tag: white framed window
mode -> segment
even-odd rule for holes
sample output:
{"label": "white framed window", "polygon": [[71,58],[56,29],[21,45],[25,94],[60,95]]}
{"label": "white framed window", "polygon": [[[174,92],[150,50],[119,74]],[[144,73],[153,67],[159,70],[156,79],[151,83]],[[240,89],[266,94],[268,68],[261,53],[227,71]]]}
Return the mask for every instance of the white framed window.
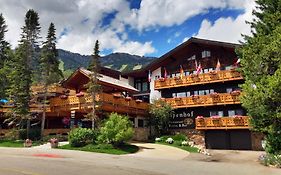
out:
{"label": "white framed window", "polygon": [[194,55],[192,56],[187,59],[188,61],[193,60],[197,59],[196,58],[196,55]]}
{"label": "white framed window", "polygon": [[205,51],[202,51],[202,58],[210,57],[211,56],[211,52],[207,50],[203,50]]}

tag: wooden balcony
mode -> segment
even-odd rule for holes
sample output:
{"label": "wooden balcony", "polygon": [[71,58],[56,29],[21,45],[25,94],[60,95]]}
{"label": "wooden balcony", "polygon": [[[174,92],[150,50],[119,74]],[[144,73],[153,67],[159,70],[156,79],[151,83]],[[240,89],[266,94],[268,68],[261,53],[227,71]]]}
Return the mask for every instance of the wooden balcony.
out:
{"label": "wooden balcony", "polygon": [[[41,104],[31,104],[30,107],[30,112],[39,112],[37,113],[43,112],[43,105]],[[1,107],[0,108],[0,112],[6,113],[7,112],[11,112],[13,107],[15,106],[11,105],[5,105]],[[46,105],[46,112],[51,112],[51,109],[49,105]]]}
{"label": "wooden balcony", "polygon": [[238,117],[227,117],[213,118],[209,117],[201,118],[196,118],[196,129],[200,130],[217,129],[249,129],[250,127],[250,118],[247,116],[240,116]]}
{"label": "wooden balcony", "polygon": [[[130,99],[127,99],[119,96],[115,96],[111,94],[102,93],[96,96],[96,98],[99,103],[99,108],[104,111],[111,112],[125,113],[132,114],[138,114],[142,115],[147,114],[148,110],[148,103],[146,103]],[[91,96],[86,95],[82,97],[70,96],[66,97],[68,98],[63,99],[59,97],[56,97],[50,100],[50,103],[51,111],[69,111],[74,110],[84,112],[89,112],[92,107],[92,100]]]}
{"label": "wooden balcony", "polygon": [[191,107],[208,106],[221,105],[236,104],[240,104],[239,94],[221,93],[216,94],[218,95],[206,95],[196,96],[177,98],[168,98],[162,99],[172,106],[172,108],[176,109],[179,108],[187,108]]}
{"label": "wooden balcony", "polygon": [[[47,92],[50,93],[62,94],[64,93],[66,89],[60,86],[56,85],[50,85],[49,87],[48,85]],[[43,93],[44,91],[44,86],[42,85],[38,85],[36,86],[32,86],[31,89],[32,93],[36,94]]]}
{"label": "wooden balcony", "polygon": [[216,73],[205,73],[197,75],[193,75],[185,76],[181,79],[179,77],[173,78],[167,78],[166,80],[162,80],[160,79],[155,81],[155,86],[154,86],[156,90],[168,88],[178,87],[194,85],[201,84],[213,83],[217,82],[221,82],[237,80],[242,80],[243,78],[240,73],[235,70],[221,70],[223,71],[219,71]]}

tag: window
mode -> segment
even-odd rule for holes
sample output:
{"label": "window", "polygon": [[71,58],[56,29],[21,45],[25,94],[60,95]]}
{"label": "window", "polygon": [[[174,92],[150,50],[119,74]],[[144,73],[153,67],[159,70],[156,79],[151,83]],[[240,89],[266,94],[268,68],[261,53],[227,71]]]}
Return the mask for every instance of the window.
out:
{"label": "window", "polygon": [[172,93],[172,97],[175,98],[177,97],[177,93]]}
{"label": "window", "polygon": [[205,94],[207,95],[210,94],[210,90],[205,90]]}
{"label": "window", "polygon": [[210,89],[210,93],[214,93],[215,92],[214,89]]}
{"label": "window", "polygon": [[135,125],[135,121],[134,118],[130,118],[129,119],[132,123],[134,128]]}
{"label": "window", "polygon": [[210,117],[213,116],[218,116],[223,117],[223,111],[210,111]]}
{"label": "window", "polygon": [[139,127],[143,128],[144,126],[144,120],[142,119],[138,119],[138,127]]}
{"label": "window", "polygon": [[187,59],[188,61],[193,60],[197,59],[196,58],[196,55],[194,55],[192,56]]}
{"label": "window", "polygon": [[210,57],[211,56],[211,52],[210,51],[204,50],[202,53],[202,58]]}
{"label": "window", "polygon": [[235,110],[228,110],[228,116],[234,116],[235,114]]}
{"label": "window", "polygon": [[233,90],[233,88],[227,88],[226,91],[227,93],[231,93]]}
{"label": "window", "polygon": [[181,93],[177,93],[177,97],[186,97],[186,92],[179,92]]}
{"label": "window", "polygon": [[198,91],[194,91],[194,95],[198,95]]}
{"label": "window", "polygon": [[199,95],[205,95],[205,91],[203,90],[199,90]]}
{"label": "window", "polygon": [[191,94],[189,90],[187,93],[186,91],[186,95],[187,97],[191,96]]}
{"label": "window", "polygon": [[148,89],[148,83],[144,82],[143,81],[142,87],[142,91],[147,91]]}
{"label": "window", "polygon": [[187,71],[186,73],[185,71],[185,76],[191,75],[189,74],[191,73]]}

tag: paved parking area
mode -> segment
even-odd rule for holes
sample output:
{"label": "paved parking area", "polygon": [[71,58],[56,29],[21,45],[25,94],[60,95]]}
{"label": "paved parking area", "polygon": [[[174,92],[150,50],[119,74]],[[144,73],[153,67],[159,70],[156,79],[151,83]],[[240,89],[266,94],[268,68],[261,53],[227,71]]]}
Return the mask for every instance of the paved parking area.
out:
{"label": "paved parking area", "polygon": [[[176,148],[161,145],[145,144],[139,144],[143,149],[139,153],[132,155],[112,155],[68,150],[50,149],[16,148],[0,148],[0,175],[49,175],[60,174],[75,175],[80,174],[86,175],[90,174],[107,175],[125,175],[129,174],[144,175],[156,175],[160,174],[173,175],[231,175],[235,175],[239,174],[244,175],[281,175],[281,170],[262,166],[256,161],[257,156],[262,152],[242,151],[229,151],[213,150],[210,152],[214,155],[209,157],[203,155],[194,153],[188,154],[184,153]],[[33,156],[35,155],[49,155],[47,156]]]}

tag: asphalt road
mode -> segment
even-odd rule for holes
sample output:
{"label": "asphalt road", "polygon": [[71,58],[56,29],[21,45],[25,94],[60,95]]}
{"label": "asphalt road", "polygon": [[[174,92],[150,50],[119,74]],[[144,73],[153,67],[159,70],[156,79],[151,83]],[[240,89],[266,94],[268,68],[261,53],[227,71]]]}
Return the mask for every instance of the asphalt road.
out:
{"label": "asphalt road", "polygon": [[260,152],[240,151],[212,151],[213,156],[207,157],[200,154],[187,154],[176,148],[173,148],[161,145],[157,146],[149,144],[141,144],[143,151],[136,154],[128,155],[113,155],[75,151],[68,150],[23,148],[0,148],[0,175],[61,175],[65,174],[70,175],[127,175],[131,174],[138,175],[156,175],[160,174],[187,175],[272,175],[281,175],[281,170],[273,168],[265,167],[259,164],[256,159]]}

